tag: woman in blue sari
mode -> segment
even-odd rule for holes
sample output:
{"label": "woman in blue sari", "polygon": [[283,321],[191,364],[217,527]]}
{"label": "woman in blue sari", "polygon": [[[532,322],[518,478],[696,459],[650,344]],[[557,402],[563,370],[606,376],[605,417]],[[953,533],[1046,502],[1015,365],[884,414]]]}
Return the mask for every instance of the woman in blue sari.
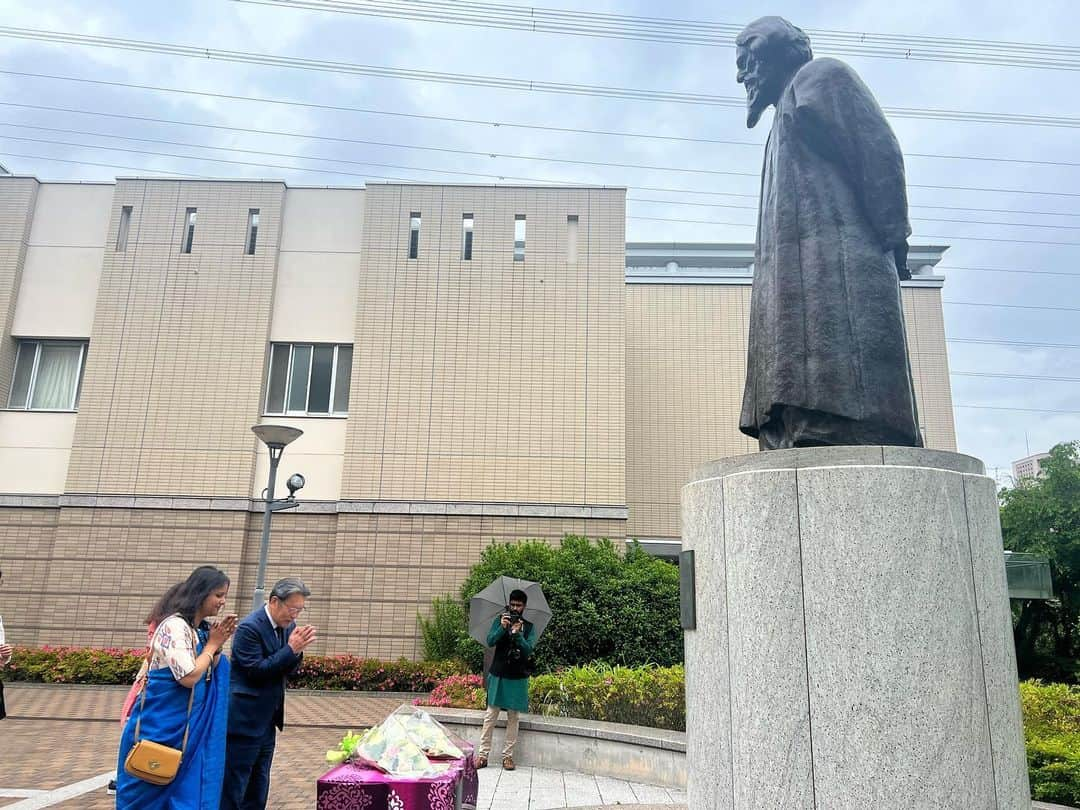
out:
{"label": "woman in blue sari", "polygon": [[[229,686],[229,662],[219,652],[236,628],[236,615],[230,615],[211,625],[205,619],[218,615],[226,602],[230,581],[225,573],[211,566],[198,567],[173,595],[151,643],[144,697],[140,696],[124,728],[119,749],[116,807],[120,810],[218,810],[223,777]],[[157,786],[125,773],[124,763],[135,742],[137,724],[140,738],[185,751],[176,777],[169,785]],[[185,729],[189,733],[184,747]]]}

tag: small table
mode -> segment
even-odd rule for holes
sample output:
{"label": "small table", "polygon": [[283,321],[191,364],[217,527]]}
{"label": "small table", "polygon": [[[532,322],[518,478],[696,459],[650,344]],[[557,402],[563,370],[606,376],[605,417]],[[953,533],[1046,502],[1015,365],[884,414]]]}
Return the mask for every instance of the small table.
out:
{"label": "small table", "polygon": [[478,794],[478,777],[473,759],[473,750],[468,750],[464,759],[452,760],[448,771],[433,777],[404,777],[387,774],[374,768],[354,763],[345,763],[334,767],[317,780],[317,810],[454,810],[475,808]]}

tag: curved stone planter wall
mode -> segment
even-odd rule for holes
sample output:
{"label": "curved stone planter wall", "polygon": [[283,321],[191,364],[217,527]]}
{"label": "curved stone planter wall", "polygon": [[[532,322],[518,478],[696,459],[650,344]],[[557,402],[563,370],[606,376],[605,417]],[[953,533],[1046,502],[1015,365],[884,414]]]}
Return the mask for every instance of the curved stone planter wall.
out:
{"label": "curved stone planter wall", "polygon": [[[686,737],[684,733],[627,725],[569,718],[522,715],[514,760],[520,765],[578,772],[679,789],[686,789]],[[453,731],[473,743],[478,745],[483,719],[483,711],[425,708],[437,719]],[[505,723],[503,719],[495,733],[491,759],[496,762],[502,749]]]}

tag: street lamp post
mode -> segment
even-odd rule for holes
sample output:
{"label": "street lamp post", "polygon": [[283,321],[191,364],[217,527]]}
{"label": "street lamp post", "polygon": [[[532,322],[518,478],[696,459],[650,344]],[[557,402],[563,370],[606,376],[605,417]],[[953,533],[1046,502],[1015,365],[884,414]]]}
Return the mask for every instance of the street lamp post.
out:
{"label": "street lamp post", "polygon": [[275,483],[278,466],[285,446],[301,436],[304,431],[288,426],[260,424],[251,428],[254,433],[268,448],[270,455],[270,465],[268,485],[264,492],[264,515],[260,551],[252,606],[253,610],[259,609],[265,601],[265,575],[268,555],[272,512],[284,509],[294,508],[300,504],[295,498],[295,492],[304,486],[304,477],[298,473],[291,476],[287,483],[290,493],[288,498],[274,500]]}

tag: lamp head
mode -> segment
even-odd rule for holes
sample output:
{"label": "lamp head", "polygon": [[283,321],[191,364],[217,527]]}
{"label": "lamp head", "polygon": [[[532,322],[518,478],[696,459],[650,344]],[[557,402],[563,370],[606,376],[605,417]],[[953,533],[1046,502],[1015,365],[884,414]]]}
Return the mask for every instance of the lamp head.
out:
{"label": "lamp head", "polygon": [[301,436],[304,432],[297,428],[282,425],[260,424],[250,428],[263,443],[272,448],[282,448]]}
{"label": "lamp head", "polygon": [[290,498],[294,498],[296,492],[304,487],[306,480],[302,474],[298,473],[293,473],[286,482],[286,485],[290,493]]}

